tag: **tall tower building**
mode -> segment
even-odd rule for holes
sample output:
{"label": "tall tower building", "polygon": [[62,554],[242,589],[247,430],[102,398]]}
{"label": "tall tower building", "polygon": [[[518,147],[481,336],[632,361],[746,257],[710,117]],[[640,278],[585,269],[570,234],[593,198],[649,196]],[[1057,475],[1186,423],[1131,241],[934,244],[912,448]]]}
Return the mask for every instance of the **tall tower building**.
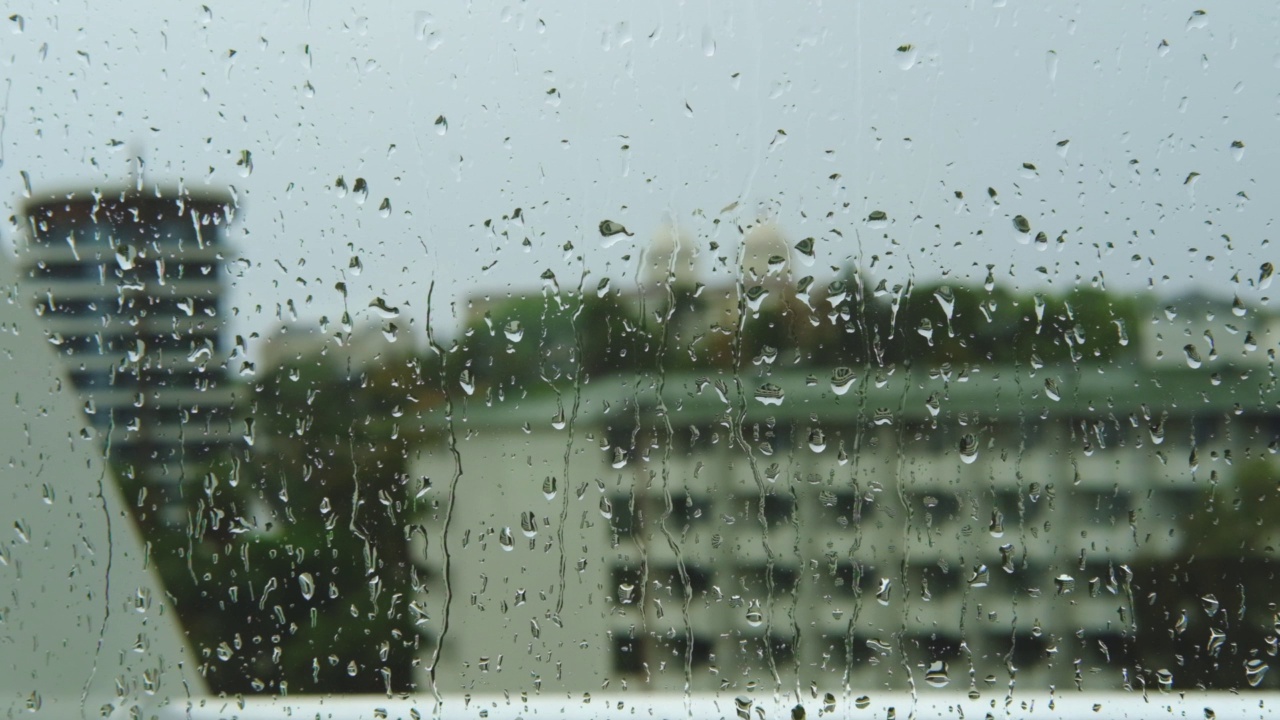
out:
{"label": "tall tower building", "polygon": [[81,434],[96,436],[123,485],[151,495],[146,507],[156,507],[161,523],[179,522],[179,510],[170,504],[185,482],[201,482],[201,468],[219,449],[244,438],[245,428],[231,425],[233,392],[227,377],[224,335],[224,233],[236,207],[229,195],[127,188],[109,191],[81,190],[37,196],[25,205],[25,242],[19,243],[23,290],[41,317],[48,341],[55,346],[73,388],[79,393],[88,422]]}

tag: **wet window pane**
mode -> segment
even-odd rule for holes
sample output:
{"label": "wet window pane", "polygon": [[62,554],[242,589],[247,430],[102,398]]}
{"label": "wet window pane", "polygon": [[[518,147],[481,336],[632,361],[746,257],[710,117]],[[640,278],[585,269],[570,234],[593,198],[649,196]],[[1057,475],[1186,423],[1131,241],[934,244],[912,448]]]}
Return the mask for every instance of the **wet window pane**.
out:
{"label": "wet window pane", "polygon": [[998,1],[974,4],[617,6],[587,3],[345,8],[305,2],[116,8],[15,3],[1,19],[0,158],[3,391],[9,410],[0,550],[0,712],[115,717],[372,715],[794,717],[998,716],[1043,708],[1064,716],[1263,716],[1276,701],[1275,517],[1280,418],[1274,373],[1280,318],[1271,306],[1276,8],[1260,3],[1056,8]]}

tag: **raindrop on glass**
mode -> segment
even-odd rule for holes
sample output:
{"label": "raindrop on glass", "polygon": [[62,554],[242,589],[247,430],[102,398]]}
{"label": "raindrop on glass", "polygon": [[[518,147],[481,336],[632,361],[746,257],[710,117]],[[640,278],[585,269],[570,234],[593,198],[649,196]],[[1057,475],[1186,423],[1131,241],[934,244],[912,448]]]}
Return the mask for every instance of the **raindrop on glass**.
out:
{"label": "raindrop on glass", "polygon": [[856,373],[850,368],[845,366],[841,366],[834,369],[831,374],[830,383],[832,391],[837,395],[845,395],[856,379]]}
{"label": "raindrop on glass", "polygon": [[947,664],[940,660],[932,663],[927,670],[925,674],[925,682],[932,687],[937,688],[942,688],[948,685],[950,681]]}
{"label": "raindrop on glass", "polygon": [[968,580],[968,585],[973,588],[983,588],[988,586],[990,579],[989,568],[984,564],[980,564],[973,569]]}
{"label": "raindrop on glass", "polygon": [[978,451],[978,443],[976,438],[973,434],[967,433],[961,437],[959,445],[959,452],[961,460],[966,464],[971,464],[977,459]]}
{"label": "raindrop on glass", "polygon": [[1066,574],[1061,574],[1054,579],[1057,594],[1062,595],[1069,594],[1074,590],[1075,582],[1074,578]]}
{"label": "raindrop on glass", "polygon": [[771,383],[767,383],[760,386],[756,391],[754,396],[756,400],[765,405],[781,405],[784,398],[784,392],[781,387]]}
{"label": "raindrop on glass", "polygon": [[890,601],[892,582],[890,578],[879,578],[878,585],[875,595],[878,602],[882,605],[887,606]]}

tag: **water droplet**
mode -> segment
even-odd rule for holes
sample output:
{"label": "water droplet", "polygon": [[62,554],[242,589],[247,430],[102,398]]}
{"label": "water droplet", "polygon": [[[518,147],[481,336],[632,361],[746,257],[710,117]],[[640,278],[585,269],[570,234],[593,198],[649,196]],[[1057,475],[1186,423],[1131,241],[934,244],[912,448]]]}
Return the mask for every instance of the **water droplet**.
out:
{"label": "water droplet", "polygon": [[607,519],[611,519],[613,515],[613,509],[611,501],[606,497],[601,497],[599,504],[599,511],[603,518]]}
{"label": "water droplet", "polygon": [[1255,658],[1248,660],[1244,663],[1246,678],[1249,685],[1256,688],[1262,683],[1269,668],[1267,664],[1260,659]]}
{"label": "water droplet", "polygon": [[1055,381],[1051,378],[1046,378],[1044,382],[1046,396],[1055,402],[1060,400],[1061,396]]}
{"label": "water droplet", "polygon": [[1014,546],[1011,544],[1003,544],[999,549],[1001,554],[1002,566],[1002,570],[1008,574],[1012,574],[1015,570],[1013,562],[1013,556]]}
{"label": "water droplet", "polygon": [[1165,431],[1164,418],[1158,419],[1149,426],[1149,431],[1152,442],[1157,445],[1162,444],[1165,437]]}
{"label": "water droplet", "polygon": [[1185,611],[1180,613],[1178,618],[1175,623],[1174,629],[1176,634],[1180,635],[1185,632],[1189,624],[1189,619]]}
{"label": "water droplet", "polygon": [[922,318],[917,329],[918,334],[925,338],[931,347],[933,344],[933,329],[932,322],[927,318]]}
{"label": "water droplet", "polygon": [[602,220],[598,226],[601,236],[607,238],[621,234],[627,236],[632,236],[635,234],[627,230],[625,226],[620,223],[610,220]]}
{"label": "water droplet", "polygon": [[918,55],[917,49],[911,43],[898,46],[895,53],[898,65],[902,70],[909,70],[915,65]]}
{"label": "water droplet", "polygon": [[955,303],[955,297],[954,292],[951,287],[943,285],[934,292],[934,297],[941,307],[948,322],[950,322],[954,313]]}
{"label": "water droplet", "polygon": [[752,312],[758,312],[764,301],[770,294],[765,288],[759,285],[755,285],[748,289],[745,294],[746,304]]}
{"label": "water droplet", "polygon": [[701,38],[702,49],[704,56],[709,58],[714,56],[716,49],[716,44],[711,30],[709,26],[704,26]]}
{"label": "water droplet", "polygon": [[602,298],[610,291],[610,280],[607,278],[603,278],[599,283],[597,287],[597,297]]}
{"label": "water droplet", "polygon": [[1002,537],[1004,533],[1003,514],[997,510],[993,510],[991,520],[989,527],[989,531],[992,537],[997,538]]}
{"label": "water droplet", "polygon": [[756,400],[765,405],[781,405],[784,398],[784,392],[782,388],[771,383],[767,383],[760,386],[756,391],[754,396]]}
{"label": "water droplet", "polygon": [[736,714],[742,720],[751,720],[751,710],[754,702],[751,699],[744,696],[737,696],[734,701]]}
{"label": "water droplet", "polygon": [[924,403],[931,417],[937,417],[940,411],[940,402],[936,393],[931,393]]}
{"label": "water droplet", "polygon": [[829,692],[824,694],[823,699],[823,714],[829,714],[834,713],[836,708],[836,700],[835,695]]}
{"label": "water droplet", "polygon": [[802,263],[807,267],[812,266],[815,260],[815,239],[812,237],[808,237],[801,240],[795,244],[794,248],[799,256]]}
{"label": "water droplet", "polygon": [[523,534],[528,538],[535,538],[538,532],[538,527],[536,518],[533,512],[529,511],[523,511],[521,515],[520,523]]}
{"label": "water droplet", "polygon": [[1013,219],[1013,226],[1017,232],[1023,235],[1028,235],[1031,231],[1031,226],[1028,219],[1022,215],[1016,215]]}
{"label": "water droplet", "polygon": [[1192,344],[1186,344],[1183,349],[1188,367],[1196,370],[1202,366],[1202,359],[1197,349]]}
{"label": "water droplet", "polygon": [[804,303],[808,307],[812,310],[811,300],[809,294],[811,288],[814,280],[813,276],[804,276],[797,281],[796,286],[796,297]]}
{"label": "water droplet", "polygon": [[971,464],[977,459],[978,451],[978,443],[976,438],[972,433],[967,433],[961,437],[959,445],[959,452],[961,460],[966,464]]}
{"label": "water droplet", "polygon": [[820,453],[824,451],[826,447],[826,440],[825,435],[821,429],[814,428],[810,433],[808,439],[808,445],[811,450],[816,453]]}
{"label": "water droplet", "polygon": [[220,661],[227,662],[234,656],[234,652],[228,643],[224,641],[217,648],[215,652]]}
{"label": "water droplet", "polygon": [[865,695],[856,698],[854,702],[856,707],[859,709],[865,709],[870,706],[871,701],[869,697]]}
{"label": "water droplet", "polygon": [[971,572],[968,582],[969,587],[974,588],[983,588],[988,586],[990,579],[989,568],[984,564],[978,564]]}
{"label": "water droplet", "polygon": [[1075,587],[1075,579],[1069,575],[1065,574],[1061,574],[1054,579],[1056,590],[1058,595],[1065,595],[1071,593]]}
{"label": "water droplet", "polygon": [[459,375],[459,383],[464,392],[468,395],[472,395],[475,390],[475,381],[470,369],[463,369]]}
{"label": "water droplet", "polygon": [[1157,681],[1162,692],[1167,692],[1172,688],[1173,680],[1173,674],[1167,669],[1161,668],[1156,671],[1156,675]]}
{"label": "water droplet", "polygon": [[613,458],[612,456],[611,466],[615,469],[622,469],[628,462],[627,452],[621,447],[614,447],[612,451]]}
{"label": "water droplet", "polygon": [[882,605],[887,606],[890,601],[892,582],[890,578],[879,578],[878,585],[875,595],[878,602]]}
{"label": "water droplet", "polygon": [[1210,636],[1206,648],[1210,655],[1215,656],[1221,651],[1226,639],[1226,632],[1218,628],[1210,628]]}
{"label": "water droplet", "polygon": [[757,365],[762,364],[772,364],[775,362],[778,353],[777,348],[768,345],[764,345],[761,349],[760,355],[753,359],[753,363]]}
{"label": "water droplet", "polygon": [[447,133],[448,127],[448,122],[444,115],[439,115],[435,121],[434,124],[438,135],[443,136]]}
{"label": "water droplet", "polygon": [[890,643],[878,638],[874,638],[866,640],[866,646],[873,651],[882,655],[887,655],[891,653],[893,649],[893,647]]}
{"label": "water droplet", "polygon": [[252,156],[250,150],[242,150],[236,164],[240,168],[239,172],[240,176],[246,178],[252,174],[253,166]]}
{"label": "water droplet", "polygon": [[557,410],[556,414],[552,416],[551,423],[552,427],[557,430],[563,430],[566,426],[566,420],[563,408]]}
{"label": "water droplet", "polygon": [[831,374],[830,383],[832,391],[837,395],[845,395],[856,379],[856,373],[850,368],[845,366],[841,366],[834,369]]}
{"label": "water droplet", "polygon": [[948,665],[944,662],[940,660],[932,663],[927,670],[925,674],[925,682],[932,687],[937,688],[942,688],[948,685],[950,681],[948,674]]}
{"label": "water droplet", "polygon": [[1220,607],[1220,603],[1214,594],[1207,594],[1201,598],[1206,614],[1211,617],[1217,614]]}
{"label": "water droplet", "polygon": [[298,580],[303,598],[308,601],[314,596],[315,586],[313,576],[307,572],[303,572],[298,576]]}
{"label": "water droplet", "polygon": [[384,197],[381,202],[378,209],[381,217],[386,218],[390,216],[391,212],[391,204],[389,198]]}
{"label": "water droplet", "polygon": [[546,269],[541,275],[540,278],[543,282],[544,289],[554,294],[558,294],[560,290],[555,274],[550,269]]}
{"label": "water droplet", "polygon": [[499,534],[499,543],[504,551],[512,551],[514,547],[514,538],[510,527],[504,527]]}
{"label": "water droplet", "polygon": [[1273,266],[1271,262],[1263,262],[1260,267],[1258,284],[1260,289],[1267,289],[1271,283],[1274,270]]}
{"label": "water droplet", "polygon": [[836,280],[829,284],[827,289],[828,291],[827,302],[834,308],[845,300],[848,296],[846,283],[841,280]]}
{"label": "water droplet", "polygon": [[373,301],[370,302],[369,307],[374,309],[381,318],[389,320],[399,317],[400,313],[399,307],[389,306],[384,299],[380,297],[376,297]]}
{"label": "water droplet", "polygon": [[635,586],[633,584],[624,582],[619,584],[618,594],[619,602],[622,604],[629,604],[633,603]]}
{"label": "water droplet", "polygon": [[504,334],[509,341],[514,343],[522,341],[524,330],[521,324],[518,320],[510,320],[503,329]]}
{"label": "water droplet", "polygon": [[357,177],[352,186],[352,193],[357,204],[364,204],[367,200],[369,192],[367,181],[361,177]]}
{"label": "water droplet", "polygon": [[547,476],[544,480],[542,486],[542,491],[546,500],[552,500],[556,496],[558,483],[557,479],[552,476]]}
{"label": "water droplet", "polygon": [[887,214],[881,210],[875,210],[870,213],[865,221],[867,226],[872,229],[882,229],[888,227],[889,221]]}
{"label": "water droplet", "polygon": [[764,616],[760,604],[756,599],[749,602],[745,618],[748,624],[752,627],[758,627],[764,623]]}

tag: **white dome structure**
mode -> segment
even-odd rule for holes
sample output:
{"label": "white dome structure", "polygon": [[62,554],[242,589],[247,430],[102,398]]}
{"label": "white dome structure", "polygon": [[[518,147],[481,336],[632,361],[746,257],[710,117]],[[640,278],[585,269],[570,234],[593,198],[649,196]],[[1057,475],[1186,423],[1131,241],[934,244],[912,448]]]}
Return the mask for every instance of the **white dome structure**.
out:
{"label": "white dome structure", "polygon": [[645,287],[651,289],[669,286],[676,287],[691,287],[697,280],[696,256],[693,239],[681,232],[680,228],[673,224],[664,224],[657,232],[642,257],[641,281]]}
{"label": "white dome structure", "polygon": [[774,284],[779,283],[788,273],[791,260],[791,250],[783,234],[774,222],[766,222],[748,229],[743,239],[743,246],[740,258],[740,270],[746,284],[765,283],[769,280]]}

